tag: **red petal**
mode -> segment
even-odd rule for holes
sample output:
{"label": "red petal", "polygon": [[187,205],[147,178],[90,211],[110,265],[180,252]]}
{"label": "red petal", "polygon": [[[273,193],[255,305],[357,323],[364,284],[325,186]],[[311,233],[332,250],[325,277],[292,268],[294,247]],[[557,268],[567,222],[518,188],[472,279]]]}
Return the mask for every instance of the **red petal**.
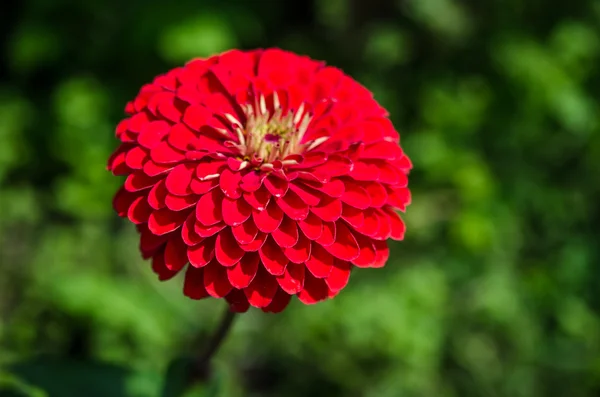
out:
{"label": "red petal", "polygon": [[334,257],[318,244],[314,244],[310,258],[306,262],[306,267],[315,277],[320,278],[324,278],[329,276],[332,270],[332,266],[334,261]]}
{"label": "red petal", "polygon": [[242,177],[240,172],[235,172],[228,168],[226,168],[221,172],[220,179],[220,185],[221,189],[226,196],[233,199],[237,199],[241,197],[242,191],[240,187],[240,184]]}
{"label": "red petal", "polygon": [[162,235],[177,229],[185,222],[185,220],[190,213],[189,211],[184,211],[174,212],[166,208],[165,208],[152,212],[149,218],[148,223],[148,227],[155,235]]}
{"label": "red petal", "polygon": [[370,197],[366,190],[357,184],[350,182],[345,182],[345,191],[341,198],[342,201],[347,204],[359,209],[365,209],[369,207],[371,203]]}
{"label": "red petal", "polygon": [[226,167],[226,161],[218,161],[211,158],[209,159],[204,159],[198,163],[196,170],[196,174],[198,178],[202,181],[203,180],[211,179],[220,174]]}
{"label": "red petal", "polygon": [[196,218],[193,212],[189,214],[189,215],[183,225],[181,234],[182,238],[186,245],[191,246],[195,245],[202,241],[203,237],[198,234],[195,230]]}
{"label": "red petal", "polygon": [[382,207],[386,203],[388,199],[388,195],[385,187],[379,183],[375,182],[366,185],[365,188],[371,199],[371,207]]}
{"label": "red petal", "polygon": [[359,161],[355,161],[353,170],[348,175],[353,179],[359,181],[375,181],[379,179],[380,172],[378,167],[374,165]]}
{"label": "red petal", "polygon": [[140,197],[140,193],[134,193],[126,191],[123,187],[118,190],[113,199],[113,207],[119,216],[123,217],[127,215],[129,208],[134,201],[139,197]]}
{"label": "red petal", "polygon": [[280,289],[278,289],[271,303],[267,306],[262,309],[264,312],[273,313],[278,313],[284,310],[287,306],[291,300],[291,296]]}
{"label": "red petal", "polygon": [[289,185],[288,181],[284,179],[277,177],[271,174],[264,180],[264,185],[273,196],[278,197],[285,195],[288,189]]}
{"label": "red petal", "polygon": [[216,298],[221,298],[227,295],[233,288],[228,279],[227,275],[226,268],[213,261],[203,268],[204,272],[204,285],[209,295]]}
{"label": "red petal", "polygon": [[282,222],[284,216],[283,212],[279,206],[272,200],[267,206],[265,210],[261,211],[254,210],[252,213],[253,219],[256,225],[259,230],[265,233],[270,233],[274,231],[279,228]]}
{"label": "red petal", "polygon": [[339,198],[343,195],[345,188],[343,182],[337,179],[324,184],[320,186],[311,186],[315,189],[322,192],[330,197]]}
{"label": "red petal", "polygon": [[273,240],[269,239],[269,241],[264,244],[259,251],[260,258],[264,267],[270,274],[275,275],[281,275],[284,273],[288,260],[280,248],[276,244]]}
{"label": "red petal", "polygon": [[200,198],[196,207],[196,217],[203,225],[208,226],[213,225],[223,220],[222,209],[222,205],[223,195],[219,189],[214,189]]}
{"label": "red petal", "polygon": [[249,303],[243,291],[236,289],[232,289],[230,293],[225,297],[226,300],[229,304],[231,312],[242,313],[246,312],[249,308]]}
{"label": "red petal", "polygon": [[184,152],[195,149],[197,146],[197,138],[196,133],[183,124],[177,124],[172,127],[168,136],[168,141],[171,146]]}
{"label": "red petal", "polygon": [[201,181],[197,179],[192,179],[190,186],[191,191],[195,194],[199,194],[199,195],[207,193],[219,185],[218,179],[214,179],[205,181]]}
{"label": "red petal", "polygon": [[212,118],[212,113],[203,106],[195,105],[191,105],[185,110],[182,121],[192,129],[198,131],[204,126],[209,124]]}
{"label": "red petal", "polygon": [[329,291],[326,282],[322,279],[316,278],[309,273],[305,274],[304,288],[297,294],[298,298],[302,303],[307,304],[314,304],[320,301],[327,299]]}
{"label": "red petal", "polygon": [[285,216],[279,227],[271,233],[272,236],[277,243],[282,247],[292,247],[298,242],[299,236],[297,224],[296,222]]}
{"label": "red petal", "polygon": [[[301,185],[292,183],[289,187],[291,191],[297,195],[306,205],[311,206],[317,206],[319,203],[321,198],[321,194],[317,191],[312,188],[305,185]],[[290,194],[289,190],[286,196]]]}
{"label": "red petal", "polygon": [[185,275],[183,292],[185,296],[187,296],[192,299],[201,299],[209,297],[204,284],[204,268],[198,269],[190,266],[188,267]]}
{"label": "red petal", "polygon": [[249,302],[252,306],[260,308],[268,306],[272,301],[278,289],[278,284],[275,278],[262,268],[259,267],[256,275],[248,287],[243,290]]}
{"label": "red petal", "polygon": [[300,228],[306,237],[312,240],[316,240],[322,235],[323,231],[323,223],[321,219],[315,215],[310,212],[306,219],[302,220],[298,223]]}
{"label": "red petal", "polygon": [[376,255],[375,261],[371,267],[376,268],[380,268],[384,266],[387,261],[389,257],[389,248],[386,241],[380,241],[374,240],[373,243],[375,249]]}
{"label": "red petal", "polygon": [[[214,235],[222,230],[226,227],[225,223],[221,222],[218,223],[210,226],[206,226],[201,223],[197,220],[194,225],[194,230],[202,237],[209,237]],[[194,216],[195,218],[195,213]]]}
{"label": "red petal", "polygon": [[319,245],[324,246],[328,246],[332,245],[335,241],[336,237],[336,222],[323,222],[323,228],[321,236],[315,240]]}
{"label": "red petal", "polygon": [[262,247],[265,242],[268,235],[264,233],[260,232],[259,232],[256,237],[251,243],[247,244],[240,244],[240,248],[247,252],[253,251],[251,252],[257,251]]}
{"label": "red petal", "polygon": [[245,252],[239,246],[229,228],[226,228],[219,233],[216,239],[215,250],[216,259],[222,266],[232,266],[238,262],[243,257]]}
{"label": "red petal", "polygon": [[241,244],[249,244],[254,241],[258,233],[258,230],[255,224],[251,219],[239,225],[232,227],[232,232],[237,242]]}
{"label": "red petal", "polygon": [[342,203],[339,199],[326,197],[322,200],[318,206],[311,208],[311,211],[320,218],[325,221],[335,221],[339,219],[342,214]]}
{"label": "red petal", "polygon": [[139,144],[145,148],[152,149],[160,144],[163,137],[164,137],[169,133],[170,127],[168,123],[162,120],[144,124],[137,138]]}
{"label": "red petal", "polygon": [[403,240],[406,228],[405,224],[398,213],[390,208],[383,209],[388,216],[389,221],[391,226],[391,230],[390,237],[395,240]]}
{"label": "red petal", "polygon": [[300,234],[298,241],[293,247],[284,248],[283,251],[285,255],[291,262],[298,263],[303,263],[309,259],[311,254],[311,241],[306,237],[302,234]]}
{"label": "red petal", "polygon": [[359,228],[363,225],[365,220],[363,211],[351,206],[344,204],[343,206],[342,217],[349,225],[355,228]]}
{"label": "red petal", "polygon": [[225,197],[222,203],[222,209],[223,219],[226,224],[232,226],[236,226],[241,224],[245,222],[250,217],[252,213],[252,209],[244,200],[240,199],[233,199]]}
{"label": "red petal", "polygon": [[262,185],[265,175],[262,173],[257,171],[253,171],[246,174],[242,179],[240,185],[241,189],[247,192],[253,192],[259,189]]}
{"label": "red petal", "polygon": [[363,268],[367,268],[372,266],[376,259],[376,253],[375,248],[373,244],[373,240],[367,237],[357,234],[355,237],[359,246],[360,253],[358,257],[351,261],[352,264],[358,267]]}
{"label": "red petal", "polygon": [[195,166],[192,164],[186,163],[188,164],[180,164],[173,168],[167,176],[165,181],[166,185],[168,191],[175,195],[184,196],[192,193],[190,186],[193,177]]}
{"label": "red petal", "polygon": [[127,213],[129,220],[135,224],[139,224],[147,222],[153,210],[148,203],[146,197],[142,196],[134,200],[130,206]]}
{"label": "red petal", "polygon": [[144,163],[149,157],[145,150],[138,146],[136,146],[127,152],[125,160],[127,166],[133,169],[142,169]]}
{"label": "red petal", "polygon": [[142,225],[139,229],[140,233],[140,250],[144,258],[148,258],[154,256],[157,250],[163,248],[163,246],[171,236],[170,234],[159,236],[154,235],[147,227],[147,225]]}
{"label": "red petal", "polygon": [[187,251],[187,247],[179,235],[175,234],[172,238],[169,239],[166,245],[164,254],[165,258],[165,266],[169,269],[173,271],[178,271],[182,269],[188,262]]}
{"label": "red petal", "polygon": [[156,210],[166,207],[166,197],[168,193],[165,184],[165,180],[161,180],[155,184],[148,194],[148,202],[150,206]]}
{"label": "red petal", "polygon": [[153,256],[152,261],[152,268],[153,272],[159,276],[159,281],[164,281],[170,279],[176,275],[179,271],[172,271],[168,269],[165,265],[164,260],[164,254],[162,251],[157,253]]}
{"label": "red petal", "polygon": [[143,169],[144,173],[151,177],[163,174],[167,172],[173,168],[175,164],[158,164],[154,162],[154,161],[150,159],[145,162]]}
{"label": "red petal", "polygon": [[374,209],[370,208],[365,210],[364,217],[364,224],[360,228],[356,228],[357,231],[367,236],[373,236],[378,233],[380,225],[380,221],[378,216],[376,214]]}
{"label": "red petal", "polygon": [[158,182],[158,178],[153,178],[148,176],[144,173],[140,171],[136,171],[128,176],[125,182],[124,187],[127,191],[131,192],[135,192],[140,191],[151,188],[154,184]]}
{"label": "red petal", "polygon": [[198,200],[199,200],[199,196],[195,195],[182,196],[178,196],[167,194],[165,201],[166,207],[174,211],[180,211],[191,207],[197,204]]}
{"label": "red petal", "polygon": [[397,143],[394,143],[386,141],[381,141],[367,145],[361,155],[362,158],[379,159],[392,160],[400,158],[403,156],[402,150]]}
{"label": "red petal", "polygon": [[384,213],[381,209],[375,209],[375,213],[378,219],[379,223],[379,228],[377,232],[371,236],[378,240],[385,240],[389,238],[391,234],[391,222],[388,215]]}
{"label": "red petal", "polygon": [[337,258],[348,261],[356,259],[359,255],[359,248],[356,239],[349,229],[344,223],[338,222],[336,225],[336,238],[334,244],[324,247],[326,250]]}
{"label": "red petal", "polygon": [[269,193],[264,186],[253,192],[246,192],[242,194],[247,203],[251,205],[255,209],[259,211],[264,210],[269,202],[271,197],[270,191]]}
{"label": "red petal", "polygon": [[152,160],[159,164],[170,164],[177,163],[181,161],[185,160],[185,154],[182,152],[174,148],[166,142],[162,141],[156,146],[152,148],[150,152],[150,156]]}
{"label": "red petal", "polygon": [[294,220],[301,220],[306,218],[308,214],[309,210],[308,206],[296,193],[289,189],[285,196],[276,198],[275,201],[287,216]]}
{"label": "red petal", "polygon": [[234,288],[241,289],[246,288],[252,281],[256,275],[259,265],[260,260],[258,254],[251,252],[253,253],[247,253],[242,257],[238,263],[231,267],[227,267],[227,276],[229,281]]}
{"label": "red petal", "polygon": [[293,295],[301,291],[304,285],[305,273],[305,266],[301,264],[290,263],[286,266],[284,274],[277,277],[277,281],[279,285],[283,290],[289,294]]}
{"label": "red petal", "polygon": [[335,259],[332,270],[329,276],[325,280],[328,286],[331,291],[338,291],[344,288],[348,283],[351,271],[351,266],[349,262]]}
{"label": "red petal", "polygon": [[194,267],[200,268],[205,266],[214,258],[215,254],[215,238],[206,238],[199,243],[193,246],[188,247],[187,254],[190,264]]}

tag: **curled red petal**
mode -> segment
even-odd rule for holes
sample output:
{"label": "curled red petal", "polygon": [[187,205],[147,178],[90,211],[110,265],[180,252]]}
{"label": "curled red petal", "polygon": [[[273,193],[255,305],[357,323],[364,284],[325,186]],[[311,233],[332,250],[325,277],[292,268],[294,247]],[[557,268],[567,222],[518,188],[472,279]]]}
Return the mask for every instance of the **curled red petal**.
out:
{"label": "curled red petal", "polygon": [[371,267],[375,268],[379,268],[384,266],[389,258],[389,248],[386,241],[378,240],[374,240],[373,245],[375,249],[375,260]]}

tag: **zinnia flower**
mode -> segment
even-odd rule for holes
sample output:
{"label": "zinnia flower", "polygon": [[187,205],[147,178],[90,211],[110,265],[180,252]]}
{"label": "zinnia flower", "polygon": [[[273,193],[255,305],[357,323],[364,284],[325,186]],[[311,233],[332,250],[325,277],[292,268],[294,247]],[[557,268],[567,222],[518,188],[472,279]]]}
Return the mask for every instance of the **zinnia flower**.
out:
{"label": "zinnia flower", "polygon": [[128,116],[116,127],[116,136],[122,142],[109,161],[108,169],[116,175],[126,175],[125,184],[115,195],[114,206],[118,213],[138,226],[142,257],[152,259],[152,268],[161,281],[169,279],[185,269],[184,294],[193,299],[209,297],[225,298],[232,311],[242,312],[253,306],[268,312],[281,312],[294,294],[304,304],[312,304],[335,296],[347,285],[352,268],[376,268],[384,266],[389,255],[386,239],[402,240],[406,228],[396,210],[404,211],[410,200],[407,176],[412,164],[399,145],[399,137],[388,117],[388,112],[377,103],[368,90],[336,68],[303,56],[277,49],[246,51],[234,50],[205,59],[195,60],[155,78],[153,82],[142,87],[137,97],[125,107]]}

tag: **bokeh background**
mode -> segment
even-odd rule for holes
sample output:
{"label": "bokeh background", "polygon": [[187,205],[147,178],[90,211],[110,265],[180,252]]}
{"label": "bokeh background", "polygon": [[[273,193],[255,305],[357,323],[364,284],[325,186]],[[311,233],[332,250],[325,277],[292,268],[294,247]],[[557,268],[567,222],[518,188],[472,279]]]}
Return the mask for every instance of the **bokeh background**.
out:
{"label": "bokeh background", "polygon": [[512,397],[595,396],[600,394],[600,124],[600,1],[506,0],[253,0],[179,0],[175,2],[140,0],[6,0],[0,12],[0,396],[63,397],[177,396],[178,369],[185,355],[199,350],[225,308],[223,301],[192,301],[182,297],[180,280],[159,284],[146,262],[140,261],[134,228],[114,215],[110,200],[120,181],[105,171],[106,160],[117,143],[112,132],[127,102],[144,82],[189,59],[230,49],[277,46],[312,56],[339,67],[374,91],[376,97],[388,110],[415,165],[410,181],[414,198],[405,218],[409,229],[404,242],[393,244],[391,260],[385,269],[354,272],[348,287],[336,299],[310,307],[294,302],[282,315],[266,315],[256,309],[240,317],[216,358],[213,379],[187,396]]}

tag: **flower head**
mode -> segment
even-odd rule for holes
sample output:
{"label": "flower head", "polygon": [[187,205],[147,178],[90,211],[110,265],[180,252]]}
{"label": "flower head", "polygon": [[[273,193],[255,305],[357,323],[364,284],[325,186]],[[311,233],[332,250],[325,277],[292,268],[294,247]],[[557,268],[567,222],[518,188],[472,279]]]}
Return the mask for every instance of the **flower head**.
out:
{"label": "flower head", "polygon": [[383,108],[374,99],[368,90],[337,69],[306,57],[276,49],[245,52],[234,50],[205,59],[195,60],[158,77],[141,89],[137,97],[125,107],[128,117],[117,125],[116,134],[121,143],[109,160],[108,168],[116,175],[127,175],[124,185],[115,195],[114,206],[119,215],[135,223],[140,234],[140,247],[143,258],[152,258],[152,268],[161,280],[168,280],[184,269],[184,294],[195,299],[208,297],[225,298],[233,311],[246,311],[250,305],[268,312],[279,312],[285,308],[294,294],[307,305],[335,296],[347,284],[352,268],[383,267],[389,255],[386,239],[403,239],[405,226],[396,210],[404,211],[410,200],[407,176],[412,164],[399,145],[399,137]]}

